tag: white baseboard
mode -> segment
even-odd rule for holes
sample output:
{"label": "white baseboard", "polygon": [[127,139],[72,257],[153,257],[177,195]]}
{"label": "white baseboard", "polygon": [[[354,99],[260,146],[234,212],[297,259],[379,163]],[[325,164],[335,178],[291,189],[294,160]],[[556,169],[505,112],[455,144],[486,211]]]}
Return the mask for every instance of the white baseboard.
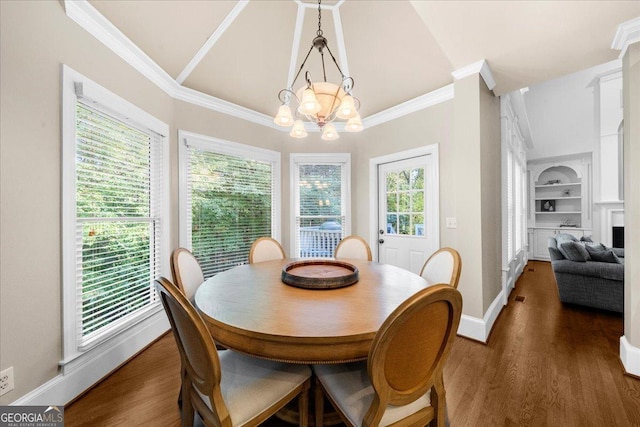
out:
{"label": "white baseboard", "polygon": [[107,347],[85,363],[80,364],[77,368],[65,374],[60,374],[15,401],[11,405],[65,405],[81,394],[155,340],[169,329],[170,325],[164,311],[163,309],[141,323],[139,328],[131,336],[126,339]]}
{"label": "white baseboard", "polygon": [[489,335],[494,324],[503,307],[502,301],[503,295],[503,290],[496,297],[489,307],[482,320],[472,316],[462,314],[457,334],[481,342],[486,343]]}
{"label": "white baseboard", "polygon": [[620,339],[620,358],[624,367],[626,372],[636,376],[640,376],[640,348],[634,346],[630,344],[624,335]]}

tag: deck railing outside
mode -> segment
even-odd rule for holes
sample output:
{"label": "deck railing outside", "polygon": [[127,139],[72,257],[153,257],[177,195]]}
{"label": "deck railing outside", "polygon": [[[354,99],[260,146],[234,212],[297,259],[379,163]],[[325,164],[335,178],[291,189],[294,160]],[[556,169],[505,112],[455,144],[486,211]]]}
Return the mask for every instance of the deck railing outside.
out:
{"label": "deck railing outside", "polygon": [[333,257],[334,251],[341,239],[342,235],[342,230],[319,230],[318,227],[306,227],[300,229],[300,257],[311,257],[316,258]]}

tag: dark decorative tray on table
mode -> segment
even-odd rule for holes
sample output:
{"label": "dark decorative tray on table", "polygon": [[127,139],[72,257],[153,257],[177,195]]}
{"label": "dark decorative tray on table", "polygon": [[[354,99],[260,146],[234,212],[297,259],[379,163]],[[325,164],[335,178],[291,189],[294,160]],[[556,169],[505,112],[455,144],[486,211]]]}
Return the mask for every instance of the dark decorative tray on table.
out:
{"label": "dark decorative tray on table", "polygon": [[334,260],[326,260],[305,260],[293,262],[286,265],[283,268],[281,277],[283,282],[292,286],[309,289],[331,289],[349,286],[355,283],[359,280],[359,272],[356,266],[348,263]]}

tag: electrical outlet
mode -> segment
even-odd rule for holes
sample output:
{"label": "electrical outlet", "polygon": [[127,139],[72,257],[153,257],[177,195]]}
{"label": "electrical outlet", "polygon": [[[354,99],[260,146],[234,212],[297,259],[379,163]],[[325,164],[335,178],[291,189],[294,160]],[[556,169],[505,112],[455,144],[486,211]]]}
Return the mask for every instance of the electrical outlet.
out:
{"label": "electrical outlet", "polygon": [[446,227],[449,228],[457,228],[457,222],[455,217],[447,217],[446,220]]}
{"label": "electrical outlet", "polygon": [[14,389],[14,380],[13,367],[10,367],[0,372],[0,396],[5,394]]}

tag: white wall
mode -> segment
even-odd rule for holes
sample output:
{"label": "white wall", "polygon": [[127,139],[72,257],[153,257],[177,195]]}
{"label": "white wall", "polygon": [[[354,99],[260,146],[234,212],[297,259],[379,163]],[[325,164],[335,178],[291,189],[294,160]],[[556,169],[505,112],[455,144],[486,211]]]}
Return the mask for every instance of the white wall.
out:
{"label": "white wall", "polygon": [[[618,203],[613,206],[601,204],[603,200],[610,201],[615,199],[608,197],[609,193],[617,193],[617,183],[611,183],[606,180],[618,179],[617,150],[609,155],[602,156],[603,133],[602,125],[608,129],[617,126],[610,124],[602,113],[602,104],[615,104],[611,98],[610,90],[603,91],[601,77],[610,75],[623,65],[619,59],[604,64],[564,76],[560,78],[532,86],[523,96],[531,130],[533,147],[527,151],[527,161],[584,153],[592,153],[592,182],[588,183],[591,191],[589,207],[592,213],[589,227],[594,227],[586,234],[591,234],[595,240],[611,245],[610,225],[607,229],[608,208],[622,209],[622,202]],[[611,135],[612,142],[617,144],[617,136]],[[614,190],[603,192],[602,188]],[[610,85],[616,82],[606,82]]]}
{"label": "white wall", "polygon": [[524,95],[525,103],[533,140],[533,148],[528,151],[527,156],[528,160],[567,155],[585,152],[591,152],[596,149],[596,142],[599,137],[598,128],[598,104],[595,78],[599,75],[621,67],[620,61],[616,60],[553,80],[532,86]]}

